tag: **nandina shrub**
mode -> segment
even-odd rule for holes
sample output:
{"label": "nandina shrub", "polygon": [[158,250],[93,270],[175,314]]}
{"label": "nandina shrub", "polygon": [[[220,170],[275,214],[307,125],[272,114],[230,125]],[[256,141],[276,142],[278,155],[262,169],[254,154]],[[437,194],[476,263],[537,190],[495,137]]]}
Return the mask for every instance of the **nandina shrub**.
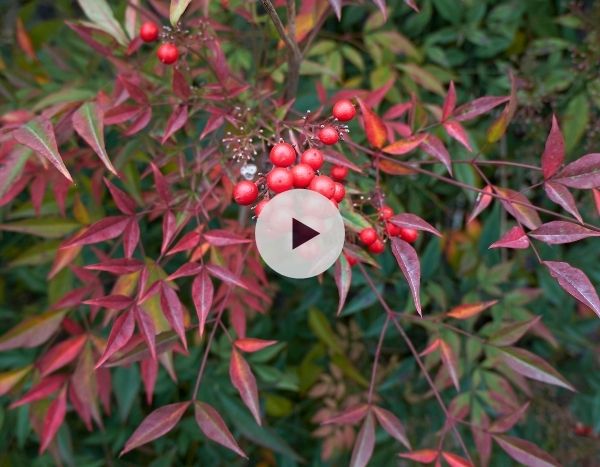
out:
{"label": "nandina shrub", "polygon": [[[17,96],[1,111],[0,194],[5,282],[6,331],[0,338],[0,394],[6,395],[17,431],[6,438],[24,446],[31,426],[41,453],[49,450],[56,463],[112,462],[119,453],[126,462],[199,463],[220,456],[230,463],[248,457],[265,464],[298,463],[311,455],[336,465],[395,465],[400,459],[449,465],[494,464],[558,465],[555,455],[537,447],[538,434],[527,429],[529,402],[548,397],[542,382],[560,389],[563,400],[575,388],[593,395],[593,380],[562,365],[581,343],[552,332],[579,314],[588,328],[597,330],[600,299],[582,267],[596,265],[598,247],[563,253],[552,246],[599,236],[592,199],[600,205],[600,155],[578,151],[570,129],[565,145],[560,111],[545,115],[546,142],[531,161],[518,157],[521,142],[508,134],[525,78],[507,69],[505,94],[478,96],[439,70],[423,67],[411,43],[394,28],[384,2],[343,7],[340,1],[237,2],[131,1],[112,9],[104,0],[78,0],[86,20],[69,18],[63,37],[36,49],[21,19],[17,23],[17,41],[28,61],[16,75],[6,72],[6,85]],[[300,283],[275,275],[262,262],[254,244],[253,221],[271,197],[294,187],[307,187],[332,199],[346,222],[346,245],[332,272]],[[364,40],[369,65],[344,33],[344,13],[369,15]],[[419,21],[432,5],[408,1],[398,14]],[[323,28],[340,32],[341,53],[319,37]],[[363,86],[361,72],[377,69],[376,85]],[[386,62],[401,52],[409,57],[393,70]],[[572,423],[578,435],[594,437],[592,428]],[[569,371],[565,377],[548,362],[552,358]],[[579,303],[577,312],[564,297],[568,294]]]}

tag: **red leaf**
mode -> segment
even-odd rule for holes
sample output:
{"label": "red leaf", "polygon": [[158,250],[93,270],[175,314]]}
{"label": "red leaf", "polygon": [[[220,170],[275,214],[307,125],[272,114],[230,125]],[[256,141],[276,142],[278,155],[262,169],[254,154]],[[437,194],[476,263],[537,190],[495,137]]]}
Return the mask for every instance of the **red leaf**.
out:
{"label": "red leaf", "polygon": [[327,419],[322,422],[323,425],[331,424],[344,425],[352,425],[357,423],[365,417],[369,410],[369,405],[365,404],[359,404],[361,405],[354,406],[347,408],[340,413],[332,417]]}
{"label": "red leaf", "polygon": [[452,175],[452,171],[451,158],[446,148],[441,140],[435,136],[430,134],[420,145],[420,148],[426,153],[443,163],[447,170]]}
{"label": "red leaf", "polygon": [[334,278],[338,290],[339,298],[337,311],[337,315],[339,316],[345,303],[352,279],[352,270],[348,261],[344,255],[341,255],[335,265]]}
{"label": "red leaf", "polygon": [[258,397],[258,392],[255,378],[248,364],[241,354],[234,348],[232,348],[229,372],[231,381],[233,385],[238,391],[243,401],[250,411],[256,420],[257,424],[261,425],[260,412]]}
{"label": "red leaf", "polygon": [[203,265],[196,263],[185,263],[174,272],[168,276],[167,280],[171,281],[183,277],[187,277],[197,275],[204,267]]}
{"label": "red leaf", "polygon": [[448,316],[453,318],[462,320],[470,318],[495,305],[498,303],[498,300],[493,300],[491,301],[482,302],[467,304],[463,304],[455,307],[447,313]]}
{"label": "red leaf", "polygon": [[390,218],[390,222],[400,227],[407,228],[429,232],[439,237],[442,236],[440,232],[428,223],[418,216],[413,214],[407,213],[401,213],[394,216]]}
{"label": "red leaf", "polygon": [[450,377],[456,389],[459,390],[460,386],[458,372],[458,362],[455,354],[452,349],[444,340],[440,340],[440,350],[442,361],[447,370]]}
{"label": "red leaf", "polygon": [[115,238],[122,234],[129,221],[129,217],[125,216],[111,216],[103,219],[91,225],[83,232],[65,243],[64,246],[67,247],[97,243]]}
{"label": "red leaf", "polygon": [[249,243],[252,241],[227,230],[215,229],[204,233],[204,237],[211,245],[216,246],[226,246]]}
{"label": "red leaf", "polygon": [[471,467],[474,465],[467,460],[455,454],[448,452],[442,452],[443,457],[449,465],[451,467]]}
{"label": "red leaf", "polygon": [[552,221],[542,225],[537,229],[529,233],[530,236],[547,244],[561,244],[574,242],[586,238],[600,236],[600,232],[595,231],[575,223],[563,221]]}
{"label": "red leaf", "polygon": [[72,115],[72,121],[73,127],[80,137],[85,140],[88,145],[94,150],[105,166],[109,171],[116,175],[117,173],[109,158],[105,148],[103,114],[99,106],[93,102],[86,102]]}
{"label": "red leaf", "polygon": [[109,190],[114,201],[118,209],[124,214],[131,215],[135,214],[135,201],[131,197],[111,183],[108,179],[104,178],[104,182]]}
{"label": "red leaf", "polygon": [[456,95],[455,86],[453,81],[451,81],[449,87],[444,103],[442,113],[441,121],[444,122],[451,116],[455,109],[456,105]]}
{"label": "red leaf", "polygon": [[161,140],[161,144],[165,144],[168,139],[185,125],[188,119],[188,108],[186,104],[181,104],[174,107],[172,112],[167,122],[165,130]]}
{"label": "red leaf", "polygon": [[454,113],[455,120],[460,121],[465,121],[470,120],[487,113],[494,108],[510,100],[510,96],[487,96],[485,97],[479,98],[472,101],[457,108]]}
{"label": "red leaf", "polygon": [[163,217],[162,229],[163,233],[163,238],[161,248],[161,254],[164,254],[174,237],[176,229],[176,224],[177,224],[175,215],[171,211],[167,211]]}
{"label": "red leaf", "polygon": [[244,283],[242,279],[237,276],[230,271],[220,266],[210,264],[205,267],[211,275],[231,285],[237,286],[247,290],[249,290],[248,286]]}
{"label": "red leaf", "polygon": [[565,142],[555,115],[552,116],[552,126],[546,142],[544,151],[542,155],[542,169],[545,180],[551,177],[558,171],[564,160],[565,154]]}
{"label": "red leaf", "polygon": [[515,226],[508,231],[497,241],[490,245],[489,249],[496,248],[504,248],[521,249],[525,249],[529,247],[529,240],[524,230],[519,226]]}
{"label": "red leaf", "polygon": [[437,338],[432,342],[418,355],[423,356],[429,355],[439,348],[440,344],[440,340],[441,339]]}
{"label": "red leaf", "polygon": [[172,328],[178,335],[185,349],[187,350],[187,343],[185,334],[184,315],[182,305],[175,291],[164,282],[161,282],[160,295],[161,308],[167,320]]}
{"label": "red leaf", "polygon": [[52,441],[63,422],[66,414],[66,401],[67,387],[64,386],[54,401],[50,405],[44,419],[41,436],[41,441],[39,450],[40,454],[44,452]]}
{"label": "red leaf", "polygon": [[194,279],[192,285],[192,297],[199,321],[199,330],[200,336],[203,336],[206,321],[212,307],[214,292],[214,286],[205,268],[204,267]]}
{"label": "red leaf", "polygon": [[569,164],[552,179],[563,185],[573,188],[584,189],[600,188],[600,153],[591,153],[583,156],[577,160]]}
{"label": "red leaf", "polygon": [[100,263],[85,266],[85,269],[108,272],[117,275],[122,275],[140,271],[144,267],[144,263],[140,260],[123,258],[107,259]]}
{"label": "red leaf", "polygon": [[234,341],[234,345],[240,350],[244,352],[250,352],[248,353],[256,352],[268,347],[277,343],[277,340],[266,340],[254,338],[241,338]]}
{"label": "red leaf", "polygon": [[186,401],[167,405],[157,409],[145,418],[126,443],[124,449],[121,451],[120,456],[140,446],[156,439],[164,435],[173,429],[179,421],[189,406],[190,402]]}
{"label": "red leaf", "polygon": [[242,457],[247,458],[246,454],[243,452],[230,432],[225,423],[217,411],[213,407],[206,403],[195,400],[194,404],[196,421],[200,429],[205,436],[211,440],[231,450]]}
{"label": "red leaf", "polygon": [[380,118],[359,98],[357,98],[363,118],[363,123],[364,129],[367,139],[372,146],[378,149],[381,149],[385,143],[387,138],[385,126]]}
{"label": "red leaf", "polygon": [[196,247],[200,241],[201,235],[196,231],[191,231],[186,234],[171,248],[167,254],[167,256],[180,252],[187,251]]}
{"label": "red leaf", "polygon": [[470,144],[468,136],[465,130],[459,122],[451,120],[444,123],[443,126],[448,135],[463,145],[467,150],[472,152],[472,148]]}
{"label": "red leaf", "polygon": [[145,128],[151,120],[152,116],[152,107],[148,106],[140,108],[130,127],[126,129],[123,133],[124,136],[131,136],[139,132]]}
{"label": "red leaf", "polygon": [[488,185],[483,188],[483,192],[479,192],[472,212],[469,216],[467,223],[471,222],[484,210],[489,206],[493,198],[489,193],[493,193],[493,187],[490,185]]}
{"label": "red leaf", "polygon": [[51,122],[47,119],[43,117],[32,120],[12,133],[16,141],[28,147],[53,164],[60,173],[73,184],[73,180],[63,161],[58,150],[54,130]]}
{"label": "red leaf", "polygon": [[172,88],[175,95],[184,100],[187,100],[191,94],[189,85],[186,80],[183,74],[179,70],[174,70],[172,78]]}
{"label": "red leaf", "polygon": [[592,189],[594,200],[596,207],[596,211],[600,216],[600,190],[596,189]]}
{"label": "red leaf", "polygon": [[427,464],[434,462],[438,456],[438,452],[430,449],[425,449],[423,450],[415,451],[407,453],[400,453],[399,456],[403,458],[409,459],[420,463]]}
{"label": "red leaf", "polygon": [[388,434],[402,443],[407,449],[411,449],[411,445],[406,436],[405,428],[398,418],[391,412],[385,409],[378,407],[373,407],[373,411],[379,423]]}
{"label": "red leaf", "polygon": [[128,223],[123,233],[123,245],[124,253],[126,258],[131,258],[139,242],[140,236],[140,230],[137,219],[133,216]]}
{"label": "red leaf", "polygon": [[211,114],[208,119],[206,124],[200,136],[200,140],[204,138],[211,133],[217,130],[224,122],[224,116],[219,114]]}
{"label": "red leaf", "polygon": [[515,411],[507,415],[492,423],[489,429],[490,432],[497,433],[502,433],[507,431],[511,429],[522,417],[528,408],[530,403],[528,402]]}
{"label": "red leaf", "polygon": [[49,376],[42,379],[19,399],[11,404],[9,407],[13,409],[17,407],[44,399],[56,391],[63,386],[67,379],[67,376],[62,374],[55,375]]}
{"label": "red leaf", "polygon": [[157,357],[156,350],[156,331],[155,327],[154,322],[151,316],[147,313],[139,306],[135,306],[133,309],[134,314],[137,324],[138,328],[145,340],[150,351],[151,356],[154,361]]}
{"label": "red leaf", "polygon": [[44,377],[70,363],[78,356],[87,338],[85,335],[80,335],[65,340],[61,342],[53,347],[39,359],[36,365],[40,371],[40,375]]}
{"label": "red leaf", "polygon": [[159,195],[162,200],[167,204],[170,202],[171,197],[167,181],[165,177],[154,163],[150,164],[153,174],[154,184]]}
{"label": "red leaf", "polygon": [[412,294],[416,309],[421,316],[422,314],[419,294],[420,284],[420,268],[419,259],[415,250],[409,243],[397,238],[392,238],[391,241],[392,251],[407,281]]}
{"label": "red leaf", "polygon": [[534,230],[542,224],[541,220],[537,212],[527,198],[519,192],[505,188],[494,187],[495,191],[503,197],[500,199],[505,210],[521,223],[530,229]]}
{"label": "red leaf", "polygon": [[147,404],[151,406],[158,372],[158,361],[154,358],[145,358],[140,363],[140,370],[145,391]]}
{"label": "red leaf", "polygon": [[409,153],[415,149],[428,138],[428,135],[424,133],[419,133],[421,134],[414,135],[402,140],[399,140],[387,146],[382,149],[383,152],[395,155],[403,155]]}
{"label": "red leaf", "polygon": [[356,439],[350,463],[350,467],[365,467],[368,463],[373,453],[375,442],[375,425],[372,413],[368,413]]}
{"label": "red leaf", "polygon": [[50,338],[59,327],[66,312],[64,309],[46,312],[26,319],[0,337],[0,351],[10,350],[17,348],[28,348],[35,347],[43,343]]}
{"label": "red leaf", "polygon": [[489,338],[489,342],[496,346],[510,346],[517,342],[526,332],[540,321],[541,317],[538,316],[531,319],[509,324],[500,328],[500,329],[492,334]]}
{"label": "red leaf", "polygon": [[576,299],[594,311],[600,318],[600,300],[594,287],[584,272],[581,270],[572,266],[565,262],[544,261],[544,264],[548,269],[550,273],[557,281],[562,288]]}
{"label": "red leaf", "polygon": [[134,316],[132,311],[127,311],[117,318],[114,323],[109,336],[106,347],[100,359],[96,364],[96,368],[100,367],[108,358],[127,344],[133,335],[135,323]]}
{"label": "red leaf", "polygon": [[575,217],[580,222],[582,222],[582,218],[576,205],[574,197],[566,187],[556,182],[549,181],[544,184],[545,192],[552,201],[560,206]]}
{"label": "red leaf", "polygon": [[559,466],[560,464],[553,458],[534,444],[528,441],[513,437],[504,435],[497,435],[492,437],[504,451],[513,459],[529,467],[548,467]]}

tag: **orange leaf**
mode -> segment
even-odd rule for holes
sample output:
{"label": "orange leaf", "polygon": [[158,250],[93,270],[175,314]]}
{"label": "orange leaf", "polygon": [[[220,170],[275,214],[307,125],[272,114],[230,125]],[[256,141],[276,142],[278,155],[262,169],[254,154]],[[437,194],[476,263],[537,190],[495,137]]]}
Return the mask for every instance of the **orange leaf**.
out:
{"label": "orange leaf", "polygon": [[377,149],[381,149],[387,140],[387,134],[386,129],[382,121],[377,114],[376,114],[359,98],[357,98],[363,118],[363,124],[365,133],[370,144]]}
{"label": "orange leaf", "polygon": [[422,133],[423,134],[414,135],[402,140],[397,141],[383,148],[382,151],[390,154],[397,155],[403,155],[408,153],[412,151],[418,147],[427,137],[427,135]]}
{"label": "orange leaf", "polygon": [[452,317],[452,318],[464,320],[476,315],[485,310],[496,304],[499,300],[493,300],[491,301],[474,303],[470,304],[463,304],[458,306],[454,308],[448,312],[448,316]]}

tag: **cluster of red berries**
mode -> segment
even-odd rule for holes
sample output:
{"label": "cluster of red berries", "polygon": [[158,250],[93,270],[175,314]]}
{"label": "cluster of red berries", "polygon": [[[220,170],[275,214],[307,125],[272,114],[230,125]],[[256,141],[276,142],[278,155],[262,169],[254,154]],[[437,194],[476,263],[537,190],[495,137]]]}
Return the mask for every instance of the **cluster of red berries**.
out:
{"label": "cluster of red berries", "polygon": [[[160,45],[157,50],[157,57],[162,63],[170,65],[176,62],[179,56],[179,52],[176,45],[170,42],[167,42]],[[140,28],[140,37],[144,42],[149,43],[156,41],[159,36],[159,28],[157,24],[151,21],[145,21]]]}
{"label": "cluster of red berries", "polygon": [[[379,216],[385,228],[385,233],[389,238],[394,237],[398,237],[409,243],[413,243],[417,240],[419,233],[416,229],[400,227],[389,221],[395,213],[392,208],[384,204],[379,210]],[[382,254],[385,250],[385,244],[375,228],[371,227],[363,228],[359,233],[359,239],[361,243],[367,247],[372,254]]]}

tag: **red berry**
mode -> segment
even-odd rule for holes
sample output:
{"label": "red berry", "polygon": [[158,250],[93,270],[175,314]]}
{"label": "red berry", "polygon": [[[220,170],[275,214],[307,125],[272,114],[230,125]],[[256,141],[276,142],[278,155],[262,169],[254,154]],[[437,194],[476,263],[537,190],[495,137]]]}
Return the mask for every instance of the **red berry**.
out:
{"label": "red berry", "polygon": [[394,214],[394,212],[392,208],[386,205],[385,205],[380,208],[379,212],[382,219],[387,220],[391,218]]}
{"label": "red berry", "polygon": [[178,50],[175,44],[171,43],[165,43],[160,45],[157,51],[157,56],[160,61],[165,64],[172,64],[176,62],[179,56]]}
{"label": "red berry", "polygon": [[392,237],[399,236],[401,233],[401,227],[398,226],[390,222],[386,223],[386,230],[389,236]]}
{"label": "red berry", "polygon": [[256,218],[257,217],[259,217],[261,212],[269,201],[270,200],[266,198],[262,200],[255,206],[255,210],[254,210]]}
{"label": "red berry", "polygon": [[370,244],[368,248],[371,253],[376,254],[380,254],[384,252],[385,250],[385,245],[380,239],[376,239],[373,243]]}
{"label": "red berry", "polygon": [[294,187],[299,188],[304,188],[308,187],[315,175],[314,169],[309,165],[304,163],[300,163],[291,168],[291,172],[293,176]]}
{"label": "red berry", "polygon": [[409,243],[414,243],[417,239],[420,233],[416,230],[411,228],[399,228],[401,229],[400,233],[400,237],[405,241]]}
{"label": "red berry", "polygon": [[356,110],[352,102],[348,99],[342,99],[337,101],[333,107],[333,111],[332,112],[333,116],[339,120],[344,122],[352,120],[356,114]]}
{"label": "red berry", "polygon": [[288,190],[293,187],[293,177],[291,171],[285,168],[277,167],[272,169],[267,176],[267,184],[268,188],[276,193],[280,193]]}
{"label": "red berry", "polygon": [[141,26],[139,35],[141,39],[145,42],[152,42],[157,40],[159,33],[159,29],[156,23],[152,21],[145,21]]}
{"label": "red berry", "polygon": [[323,164],[324,158],[323,154],[319,149],[312,148],[303,152],[301,156],[301,162],[310,166],[315,170],[319,170]]}
{"label": "red berry", "polygon": [[341,181],[345,179],[348,173],[348,168],[343,166],[335,165],[337,166],[333,166],[330,173],[332,178],[337,181]]}
{"label": "red berry", "polygon": [[362,243],[367,246],[371,244],[377,240],[377,233],[375,229],[371,227],[367,228],[363,228],[359,233],[359,238]]}
{"label": "red berry", "polygon": [[295,162],[296,158],[296,152],[294,148],[290,144],[286,143],[278,143],[271,149],[270,154],[270,159],[272,163],[276,166],[281,167],[287,167],[291,165]]}
{"label": "red berry", "polygon": [[345,190],[344,186],[340,183],[338,182],[334,182],[335,189],[334,192],[332,199],[339,203],[340,202],[344,199],[345,195]]}
{"label": "red berry", "polygon": [[335,192],[335,182],[329,177],[325,175],[314,176],[308,188],[321,194],[327,198],[332,198]]}
{"label": "red berry", "polygon": [[320,129],[318,133],[318,137],[321,142],[326,145],[332,145],[338,142],[339,138],[338,131],[332,126],[328,125]]}
{"label": "red berry", "polygon": [[354,257],[345,252],[344,251],[344,255],[350,266],[353,266],[358,263],[358,260]]}
{"label": "red berry", "polygon": [[234,188],[233,193],[234,199],[237,204],[244,205],[248,205],[252,203],[257,199],[258,193],[258,188],[254,182],[244,180],[237,183]]}

